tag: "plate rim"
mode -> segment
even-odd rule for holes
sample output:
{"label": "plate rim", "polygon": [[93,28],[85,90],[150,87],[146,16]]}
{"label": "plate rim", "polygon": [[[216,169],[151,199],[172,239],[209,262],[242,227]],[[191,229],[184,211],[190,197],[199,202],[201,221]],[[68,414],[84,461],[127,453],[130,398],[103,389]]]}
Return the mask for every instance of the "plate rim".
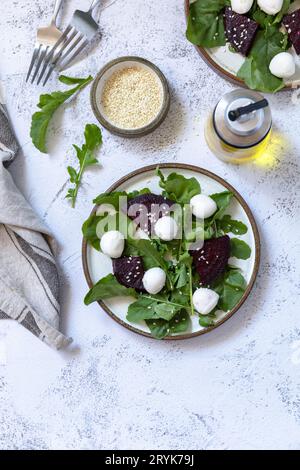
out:
{"label": "plate rim", "polygon": [[[142,167],[131,172],[120,178],[105,191],[107,193],[117,190],[123,184],[132,178],[150,171],[155,171],[158,165],[160,169],[176,169],[189,170],[211,178],[219,183],[232,192],[244,210],[250,222],[254,237],[255,253],[255,257],[252,275],[245,291],[242,297],[236,306],[214,325],[196,332],[165,337],[163,340],[171,341],[188,339],[200,336],[214,330],[223,324],[233,316],[237,312],[247,299],[253,287],[258,274],[261,252],[260,236],[256,222],[251,210],[245,200],[236,189],[221,177],[210,171],[195,165],[180,163],[163,163],[159,164],[153,164]],[[125,322],[116,315],[111,310],[102,300],[96,301],[104,311],[115,321],[127,329],[135,333],[152,339],[156,339],[150,333],[140,330],[132,325]],[[88,243],[83,236],[82,245],[82,262],[84,274],[89,288],[91,289],[94,285],[90,275],[87,256]],[[96,212],[98,206],[96,204],[91,211],[90,216]]]}
{"label": "plate rim", "polygon": [[[195,45],[191,43],[197,51],[206,64],[218,75],[227,80],[231,83],[239,86],[246,89],[250,89],[243,80],[242,80],[235,75],[229,72],[222,67],[216,62],[212,58],[205,48],[199,45]],[[190,0],[184,0],[185,8],[184,6],[185,12],[186,22],[187,24],[190,4]],[[285,86],[278,91],[286,91],[292,89],[292,84],[285,84]],[[264,93],[262,91],[256,90],[260,93]]]}

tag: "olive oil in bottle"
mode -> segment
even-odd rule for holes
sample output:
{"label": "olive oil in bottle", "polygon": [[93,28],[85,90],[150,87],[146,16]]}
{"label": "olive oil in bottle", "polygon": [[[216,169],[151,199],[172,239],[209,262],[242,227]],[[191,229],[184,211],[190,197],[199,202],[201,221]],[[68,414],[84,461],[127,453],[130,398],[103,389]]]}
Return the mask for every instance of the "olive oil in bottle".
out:
{"label": "olive oil in bottle", "polygon": [[228,93],[223,96],[208,119],[205,128],[205,135],[206,141],[211,151],[220,159],[227,162],[240,163],[254,159],[262,155],[265,149],[271,133],[272,121],[270,107],[267,100],[260,94],[250,90],[239,89]]}

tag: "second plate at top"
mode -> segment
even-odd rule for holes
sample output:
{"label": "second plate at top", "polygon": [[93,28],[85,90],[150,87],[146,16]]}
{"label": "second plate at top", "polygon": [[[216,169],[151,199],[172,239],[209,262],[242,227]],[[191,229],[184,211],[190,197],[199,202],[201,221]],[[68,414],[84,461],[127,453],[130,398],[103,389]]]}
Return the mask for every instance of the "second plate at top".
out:
{"label": "second plate at top", "polygon": [[[229,50],[228,42],[226,45],[213,48],[206,48],[199,46],[195,46],[202,59],[219,75],[232,83],[241,87],[248,88],[244,81],[237,77],[237,73],[246,58],[239,53],[234,53]],[[282,90],[286,89],[297,88],[300,84],[300,66],[299,59],[293,47],[289,52],[291,52],[295,58],[296,68],[295,75],[289,79],[285,79],[285,86]],[[188,17],[189,11],[190,0],[185,0],[185,9],[186,17]],[[296,0],[291,7],[294,10],[300,7],[300,0]]]}

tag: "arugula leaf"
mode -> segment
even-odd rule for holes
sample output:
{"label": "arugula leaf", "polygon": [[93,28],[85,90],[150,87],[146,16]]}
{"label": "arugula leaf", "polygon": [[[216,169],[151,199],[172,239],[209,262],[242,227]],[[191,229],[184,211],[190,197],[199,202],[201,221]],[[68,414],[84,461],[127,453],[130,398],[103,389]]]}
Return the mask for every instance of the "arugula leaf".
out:
{"label": "arugula leaf", "polygon": [[226,41],[224,29],[223,10],[226,5],[230,5],[230,0],[198,0],[190,4],[190,9],[186,36],[188,40],[194,44],[206,47],[213,47],[225,45]]}
{"label": "arugula leaf", "polygon": [[84,301],[85,305],[89,305],[95,301],[102,300],[119,296],[128,296],[137,297],[137,294],[134,288],[127,288],[119,283],[113,274],[109,274],[96,283],[90,290],[85,297]]}
{"label": "arugula leaf", "polygon": [[269,71],[269,64],[275,55],[286,50],[288,44],[287,35],[280,32],[277,25],[267,25],[265,29],[258,31],[253,45],[249,54],[245,61],[239,70],[237,76],[243,80],[244,80],[248,87],[252,89],[256,89],[266,93],[271,92],[275,92],[284,87],[284,83],[282,79],[276,77]]}
{"label": "arugula leaf", "polygon": [[247,243],[242,240],[235,238],[231,238],[230,240],[231,252],[231,256],[236,258],[245,260],[249,258],[251,255],[251,249]]}
{"label": "arugula leaf", "polygon": [[174,285],[179,289],[183,287],[187,284],[188,280],[188,272],[187,267],[185,264],[181,264],[179,263],[176,268],[176,271],[174,281]]}
{"label": "arugula leaf", "polygon": [[46,146],[46,136],[48,127],[51,119],[56,110],[67,100],[76,93],[81,90],[93,80],[92,76],[87,77],[86,79],[74,78],[61,75],[58,80],[68,85],[77,85],[73,88],[63,92],[59,91],[48,94],[41,94],[39,102],[37,106],[42,110],[33,114],[32,118],[30,134],[32,141],[36,148],[43,153],[47,153]]}
{"label": "arugula leaf", "polygon": [[74,184],[74,187],[69,189],[66,196],[67,198],[71,199],[73,209],[75,206],[77,196],[83,173],[87,167],[97,164],[98,160],[94,156],[93,152],[102,144],[102,136],[101,131],[97,125],[93,124],[87,124],[85,128],[84,137],[85,135],[85,144],[80,148],[74,144],[73,146],[76,152],[80,167],[78,171],[69,165],[67,168],[70,178],[70,182]]}
{"label": "arugula leaf", "polygon": [[145,321],[150,330],[152,335],[157,339],[162,339],[166,336],[172,334],[186,332],[190,326],[191,321],[188,313],[184,310],[182,310],[174,316],[170,321],[163,320],[163,319],[152,320],[150,319]]}
{"label": "arugula leaf", "polygon": [[145,239],[139,240],[128,240],[128,244],[134,247],[143,258],[143,261],[145,269],[149,269],[153,267],[160,267],[167,272],[168,268],[168,264],[160,252],[156,248],[153,242]]}
{"label": "arugula leaf", "polygon": [[246,233],[247,233],[248,229],[246,225],[243,222],[232,219],[230,215],[224,215],[221,219],[217,220],[217,229],[222,231],[224,234],[227,233],[231,232],[237,235],[242,235]]}
{"label": "arugula leaf", "polygon": [[166,179],[158,167],[156,173],[160,178],[159,186],[163,189],[163,196],[175,201],[180,204],[188,204],[193,196],[197,194],[201,193],[201,188],[199,183],[197,179],[193,177],[189,179],[184,177],[185,176],[175,173],[171,173]]}
{"label": "arugula leaf", "polygon": [[116,192],[107,193],[103,193],[97,196],[93,201],[93,203],[98,205],[105,204],[111,204],[118,212],[119,208],[119,198],[122,197],[126,197],[127,195],[125,191],[114,191]]}

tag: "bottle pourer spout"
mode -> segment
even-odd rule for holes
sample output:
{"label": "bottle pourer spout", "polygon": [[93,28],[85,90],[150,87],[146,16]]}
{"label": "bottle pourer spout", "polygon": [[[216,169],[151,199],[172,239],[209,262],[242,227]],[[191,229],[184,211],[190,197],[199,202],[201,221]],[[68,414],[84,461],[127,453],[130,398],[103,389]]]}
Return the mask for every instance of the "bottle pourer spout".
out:
{"label": "bottle pourer spout", "polygon": [[235,121],[240,117],[243,115],[248,114],[252,112],[266,107],[269,106],[267,99],[263,99],[254,103],[252,103],[246,106],[238,108],[234,110],[229,111],[228,116],[230,120],[231,121]]}

